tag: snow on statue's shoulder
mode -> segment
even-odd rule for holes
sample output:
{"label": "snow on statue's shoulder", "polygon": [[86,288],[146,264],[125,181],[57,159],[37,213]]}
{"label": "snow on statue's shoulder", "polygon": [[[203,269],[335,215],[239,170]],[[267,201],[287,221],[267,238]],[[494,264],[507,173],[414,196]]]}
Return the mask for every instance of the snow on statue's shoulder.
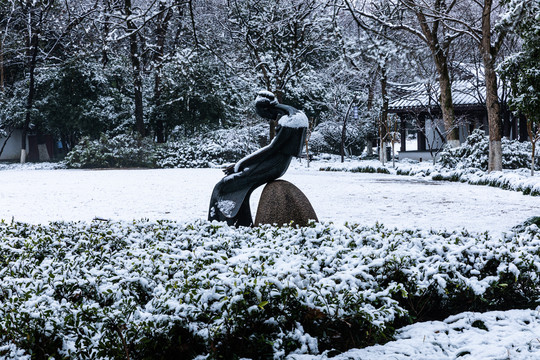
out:
{"label": "snow on statue's shoulder", "polygon": [[308,119],[306,115],[301,111],[299,111],[295,113],[296,114],[282,116],[279,120],[278,124],[284,127],[295,128],[308,127]]}

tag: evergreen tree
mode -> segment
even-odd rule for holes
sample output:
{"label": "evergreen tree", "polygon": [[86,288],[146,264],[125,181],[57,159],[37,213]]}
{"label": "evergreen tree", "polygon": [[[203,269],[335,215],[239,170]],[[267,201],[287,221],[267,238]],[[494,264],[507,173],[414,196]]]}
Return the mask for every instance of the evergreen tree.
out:
{"label": "evergreen tree", "polygon": [[514,32],[518,35],[522,42],[521,51],[507,58],[500,67],[501,74],[511,82],[511,89],[510,104],[513,109],[526,116],[529,138],[532,144],[532,155],[531,174],[534,175],[536,142],[540,139],[540,18],[540,0],[521,0],[509,2],[509,11],[504,21],[513,27]]}

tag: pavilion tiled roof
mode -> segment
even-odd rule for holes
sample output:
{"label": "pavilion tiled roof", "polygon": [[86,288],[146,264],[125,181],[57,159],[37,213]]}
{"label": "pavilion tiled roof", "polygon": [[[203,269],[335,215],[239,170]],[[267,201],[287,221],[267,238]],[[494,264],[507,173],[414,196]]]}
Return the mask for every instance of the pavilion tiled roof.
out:
{"label": "pavilion tiled roof", "polygon": [[[418,83],[419,84],[400,86],[396,92],[402,95],[390,100],[389,107],[389,112],[398,112],[401,110],[410,110],[414,111],[423,110],[439,106],[439,96],[440,92],[438,84],[434,84]],[[485,103],[485,85],[478,86],[471,81],[463,80],[457,80],[452,83],[452,98],[454,107],[483,107]]]}

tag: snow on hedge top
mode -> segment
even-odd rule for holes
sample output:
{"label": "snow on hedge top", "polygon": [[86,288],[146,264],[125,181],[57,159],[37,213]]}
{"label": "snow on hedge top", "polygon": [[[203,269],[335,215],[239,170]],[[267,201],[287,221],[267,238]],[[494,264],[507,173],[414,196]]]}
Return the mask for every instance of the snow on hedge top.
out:
{"label": "snow on hedge top", "polygon": [[278,122],[281,126],[285,127],[294,128],[308,127],[308,119],[306,115],[302,111],[298,111],[298,112],[292,115],[286,115],[281,117]]}
{"label": "snow on hedge top", "polygon": [[[497,304],[501,290],[508,300],[519,293],[521,300],[536,301],[540,267],[540,232],[536,224],[501,240],[462,232],[451,233],[419,230],[404,231],[354,225],[314,224],[310,227],[298,229],[267,226],[235,229],[215,222],[176,223],[174,222],[134,222],[52,223],[47,226],[0,223],[0,300],[0,343],[24,344],[25,334],[39,330],[42,338],[59,338],[63,345],[58,354],[68,358],[95,357],[106,348],[118,345],[118,333],[110,330],[110,324],[122,324],[127,343],[146,343],[171,333],[178,326],[185,326],[186,332],[201,339],[208,350],[229,332],[256,323],[252,319],[262,319],[275,330],[263,335],[273,343],[274,355],[284,354],[290,339],[298,339],[294,344],[296,353],[318,352],[316,340],[298,324],[298,308],[313,309],[325,319],[354,319],[353,324],[369,324],[370,333],[380,337],[395,320],[407,314],[406,301],[401,303],[396,299],[429,295],[434,303],[444,301],[448,308],[456,301],[483,299],[483,304]],[[139,330],[147,328],[152,337]]]}

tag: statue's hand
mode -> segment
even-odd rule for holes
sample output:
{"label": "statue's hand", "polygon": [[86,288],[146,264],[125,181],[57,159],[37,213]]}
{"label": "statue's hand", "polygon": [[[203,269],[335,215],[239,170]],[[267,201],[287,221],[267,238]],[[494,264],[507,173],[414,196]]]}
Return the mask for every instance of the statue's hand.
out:
{"label": "statue's hand", "polygon": [[234,171],[235,164],[231,164],[233,165],[230,165],[223,169],[223,172],[227,175],[229,175],[235,172]]}

